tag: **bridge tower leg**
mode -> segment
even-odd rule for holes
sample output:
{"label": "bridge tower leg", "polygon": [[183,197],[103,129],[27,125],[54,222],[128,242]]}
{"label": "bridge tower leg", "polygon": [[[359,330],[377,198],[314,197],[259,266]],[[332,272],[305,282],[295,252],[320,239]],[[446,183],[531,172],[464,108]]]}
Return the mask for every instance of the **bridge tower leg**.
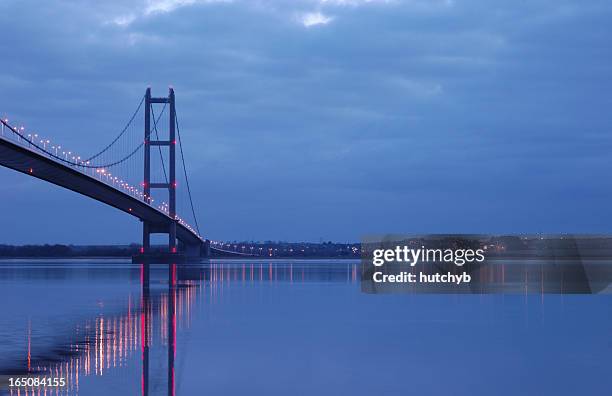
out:
{"label": "bridge tower leg", "polygon": [[[176,176],[175,168],[176,162],[176,155],[175,151],[176,147],[176,138],[175,134],[176,120],[176,114],[174,90],[170,88],[168,97],[170,109],[169,118],[169,169],[169,184],[168,188],[169,194],[169,204],[170,216],[172,219],[176,219]],[[175,220],[170,224],[169,235],[169,251],[176,254],[176,220]]]}
{"label": "bridge tower leg", "polygon": [[[150,147],[149,140],[151,129],[150,125],[151,95],[151,89],[147,88],[145,96],[145,108],[144,131],[145,135],[144,140],[144,162],[143,195],[143,199],[146,203],[150,196]],[[143,240],[141,253],[150,253],[150,230],[149,223],[143,221]]]}
{"label": "bridge tower leg", "polygon": [[[171,220],[167,227],[161,227],[147,222],[143,222],[143,240],[141,253],[145,254],[150,253],[150,233],[157,232],[168,233],[168,253],[172,254],[177,253],[177,242],[176,231],[177,227],[176,212],[176,135],[176,114],[174,90],[170,87],[168,98],[162,97],[157,98],[151,96],[151,89],[147,88],[145,96],[144,141],[144,162],[143,199],[146,203],[151,203],[151,189],[168,189],[169,215]],[[169,178],[166,183],[156,182],[151,182],[151,146],[167,146],[169,151]],[[151,140],[151,127],[152,105],[161,103],[166,104],[169,108],[168,140]]]}

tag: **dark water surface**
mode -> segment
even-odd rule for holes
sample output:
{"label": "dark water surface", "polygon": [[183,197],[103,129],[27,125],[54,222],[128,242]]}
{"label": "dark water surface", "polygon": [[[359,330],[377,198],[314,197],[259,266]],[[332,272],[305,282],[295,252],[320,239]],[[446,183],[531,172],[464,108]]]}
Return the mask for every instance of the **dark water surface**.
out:
{"label": "dark water surface", "polygon": [[[167,395],[363,395],[603,395],[612,391],[612,295],[369,295],[359,292],[359,262],[337,261],[217,261],[196,266],[153,265],[149,268],[115,261],[58,261],[0,261],[0,299],[3,308],[0,323],[0,374],[40,374],[66,377],[66,388],[46,392],[50,395]],[[22,388],[20,395],[46,394]]]}

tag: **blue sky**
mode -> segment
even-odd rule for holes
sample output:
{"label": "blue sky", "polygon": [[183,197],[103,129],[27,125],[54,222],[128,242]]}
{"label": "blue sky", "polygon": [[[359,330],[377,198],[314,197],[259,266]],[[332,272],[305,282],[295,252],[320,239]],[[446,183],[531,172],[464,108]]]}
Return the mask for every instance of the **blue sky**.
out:
{"label": "blue sky", "polygon": [[[142,1],[8,1],[0,2],[0,90],[0,115],[15,119],[83,152],[94,152],[115,136],[149,84],[161,96],[171,84],[176,90],[197,212],[204,235],[213,239],[358,240],[361,234],[395,232],[609,232],[612,215],[610,171],[612,88],[612,5],[604,1],[465,1],[457,0],[367,1],[363,0],[231,1],[164,0]],[[0,171],[2,218],[0,243],[126,243],[140,240],[140,223],[117,211],[3,167]]]}

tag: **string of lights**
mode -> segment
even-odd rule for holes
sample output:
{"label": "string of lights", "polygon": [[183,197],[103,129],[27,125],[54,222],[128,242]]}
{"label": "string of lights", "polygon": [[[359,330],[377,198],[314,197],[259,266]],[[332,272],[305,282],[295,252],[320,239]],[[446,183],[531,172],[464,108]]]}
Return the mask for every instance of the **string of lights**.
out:
{"label": "string of lights", "polygon": [[[107,145],[102,150],[91,156],[86,158],[60,145],[52,143],[50,139],[44,138],[33,132],[27,133],[24,126],[17,127],[11,124],[7,118],[0,118],[1,132],[0,137],[13,140],[23,147],[40,153],[51,159],[73,168],[108,185],[118,189],[155,207],[162,212],[169,216],[169,208],[167,203],[163,201],[159,204],[155,204],[155,199],[150,196],[145,196],[143,190],[142,175],[141,161],[128,161],[140,154],[144,155],[142,150],[144,143],[141,136],[133,125],[136,115],[140,110],[144,101],[144,96],[121,132]],[[177,214],[174,219],[195,234],[199,235],[199,229],[193,208],[193,202],[185,168],[182,146],[180,144],[182,161],[189,199],[196,224],[197,231],[184,219]],[[153,114],[153,128],[159,140],[159,134],[157,126],[166,109],[166,104],[158,115]],[[164,177],[167,181],[164,159],[160,148],[160,159],[162,163]],[[133,178],[135,182],[131,183],[128,180]]]}

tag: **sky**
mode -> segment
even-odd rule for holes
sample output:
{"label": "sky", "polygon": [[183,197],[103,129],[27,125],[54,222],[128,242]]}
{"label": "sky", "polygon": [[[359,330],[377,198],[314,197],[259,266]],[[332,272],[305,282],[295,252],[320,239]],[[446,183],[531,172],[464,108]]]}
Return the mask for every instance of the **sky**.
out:
{"label": "sky", "polygon": [[[0,0],[0,116],[15,120],[81,152],[94,153],[116,136],[149,85],[161,97],[171,85],[176,92],[189,175],[202,235],[217,240],[358,241],[361,235],[382,233],[607,233],[612,231],[611,131],[612,87],[612,5],[609,1],[361,0],[273,0],[25,1]],[[22,244],[33,243],[120,244],[140,241],[140,222],[117,210],[23,174],[0,167],[0,243]]]}

